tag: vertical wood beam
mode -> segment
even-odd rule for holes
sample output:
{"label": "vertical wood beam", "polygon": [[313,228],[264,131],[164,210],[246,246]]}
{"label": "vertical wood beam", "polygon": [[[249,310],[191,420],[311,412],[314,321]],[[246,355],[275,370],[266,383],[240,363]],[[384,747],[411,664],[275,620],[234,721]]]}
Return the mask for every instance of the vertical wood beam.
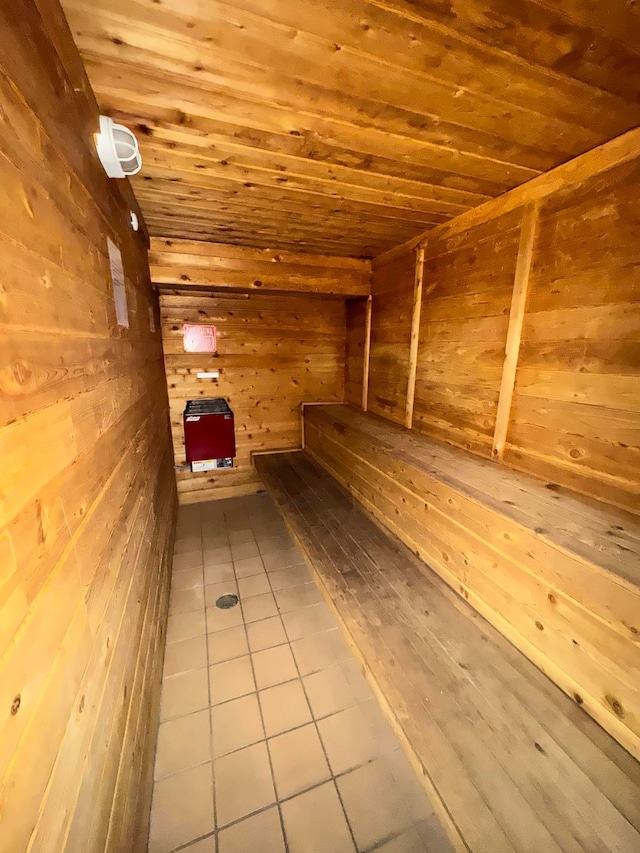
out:
{"label": "vertical wood beam", "polygon": [[499,461],[503,459],[511,411],[521,340],[523,324],[527,301],[531,264],[539,216],[539,204],[533,204],[524,208],[521,226],[518,254],[516,266],[504,360],[493,441],[492,456]]}
{"label": "vertical wood beam", "polygon": [[410,429],[412,425],[415,394],[415,386],[417,370],[418,345],[419,339],[424,270],[425,248],[421,246],[416,253],[413,303],[409,359],[409,367],[407,393],[406,397],[405,426]]}
{"label": "vertical wood beam", "polygon": [[362,409],[365,413],[368,408],[368,397],[369,379],[370,359],[371,337],[372,307],[372,296],[369,295],[366,302],[365,325],[365,332],[363,362],[362,401]]}

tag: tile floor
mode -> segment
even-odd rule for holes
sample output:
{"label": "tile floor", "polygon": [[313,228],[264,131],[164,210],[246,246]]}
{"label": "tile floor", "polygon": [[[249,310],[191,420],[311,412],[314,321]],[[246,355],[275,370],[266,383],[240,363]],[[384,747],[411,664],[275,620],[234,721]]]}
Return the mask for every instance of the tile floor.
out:
{"label": "tile floor", "polygon": [[[149,853],[183,850],[193,853],[350,853],[377,850],[386,853],[449,853],[449,846],[421,788],[348,649],[330,612],[267,494],[180,508],[178,523],[155,771]],[[215,604],[224,594],[239,595],[239,604],[225,611]]]}

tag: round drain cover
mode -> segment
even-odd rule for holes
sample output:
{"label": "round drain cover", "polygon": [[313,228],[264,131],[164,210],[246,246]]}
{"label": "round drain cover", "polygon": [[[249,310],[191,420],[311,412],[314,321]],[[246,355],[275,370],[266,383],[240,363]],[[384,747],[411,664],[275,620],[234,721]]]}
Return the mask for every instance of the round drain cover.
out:
{"label": "round drain cover", "polygon": [[216,602],[216,606],[221,609],[229,609],[237,605],[239,600],[238,596],[234,594],[225,594],[218,598]]}

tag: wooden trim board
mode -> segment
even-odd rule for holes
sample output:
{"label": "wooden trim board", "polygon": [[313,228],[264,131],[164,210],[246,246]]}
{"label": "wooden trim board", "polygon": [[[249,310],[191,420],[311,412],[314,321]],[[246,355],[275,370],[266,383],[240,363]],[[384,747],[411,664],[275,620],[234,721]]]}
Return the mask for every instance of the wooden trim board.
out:
{"label": "wooden trim board", "polygon": [[416,253],[414,287],[409,356],[409,365],[405,415],[405,426],[410,429],[412,427],[418,352],[422,298],[425,252],[424,247],[420,247]]}
{"label": "wooden trim board", "polygon": [[522,222],[507,336],[503,369],[495,425],[492,452],[493,459],[502,461],[506,442],[517,370],[523,323],[526,309],[530,271],[539,215],[539,205],[535,203],[524,210]]}
{"label": "wooden trim board", "polygon": [[365,336],[363,358],[363,372],[362,395],[362,409],[366,412],[368,408],[369,376],[370,370],[371,334],[372,310],[372,297],[370,294],[367,298],[365,320]]}

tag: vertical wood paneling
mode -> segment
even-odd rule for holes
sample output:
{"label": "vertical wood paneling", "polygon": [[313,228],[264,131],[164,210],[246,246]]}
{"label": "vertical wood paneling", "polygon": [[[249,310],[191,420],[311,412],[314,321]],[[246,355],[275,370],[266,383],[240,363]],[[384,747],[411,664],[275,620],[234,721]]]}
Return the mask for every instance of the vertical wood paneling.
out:
{"label": "vertical wood paneling", "polygon": [[619,166],[550,197],[541,209],[539,235],[532,263],[528,306],[524,321],[512,412],[505,453],[506,463],[581,492],[640,512],[640,269],[638,265],[640,185],[640,160]]}
{"label": "vertical wood paneling", "polygon": [[[0,205],[0,257],[4,274],[0,286],[0,624],[0,813],[0,850],[13,853],[29,850],[140,851],[145,849],[164,627],[175,502],[160,333],[150,331],[149,313],[159,314],[149,280],[145,235],[132,233],[127,219],[133,202],[128,186],[107,180],[93,152],[91,134],[97,127],[97,108],[61,10],[56,3],[30,0],[21,4],[3,4],[0,13],[0,180],[12,203]],[[130,328],[118,327],[110,281],[107,236],[121,248],[124,263]],[[125,843],[108,830],[117,823]]]}
{"label": "vertical wood paneling", "polygon": [[486,456],[490,456],[493,438],[518,247],[521,212],[515,211],[446,239],[430,238],[426,246],[424,277],[429,286],[423,297],[417,363],[413,428]]}
{"label": "vertical wood paneling", "polygon": [[372,281],[371,343],[370,348],[368,410],[399,423],[405,423],[407,396],[407,379],[408,375],[415,271],[415,251],[409,250],[382,266],[374,267]]}
{"label": "vertical wood paneling", "polygon": [[[200,473],[177,471],[178,490],[181,502],[187,503],[256,492],[263,486],[251,463],[251,452],[301,447],[300,402],[343,402],[345,386],[345,304],[343,300],[314,298],[307,295],[234,294],[209,292],[197,295],[164,293],[161,297],[162,327],[175,459],[177,465],[185,465],[183,416],[186,400],[201,397],[225,397],[235,415],[237,454],[234,468]],[[218,352],[213,356],[184,353],[182,327],[184,323],[212,323],[218,329]],[[199,380],[195,374],[205,371],[219,371],[219,380]]]}

